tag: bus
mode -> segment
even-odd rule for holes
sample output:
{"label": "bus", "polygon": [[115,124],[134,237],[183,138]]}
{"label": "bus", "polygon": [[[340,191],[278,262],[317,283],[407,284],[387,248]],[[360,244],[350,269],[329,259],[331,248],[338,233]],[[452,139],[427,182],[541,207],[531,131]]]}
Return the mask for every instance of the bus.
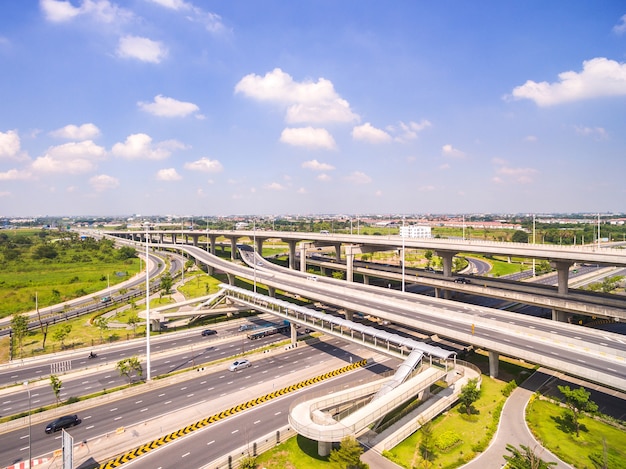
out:
{"label": "bus", "polygon": [[248,339],[253,340],[275,334],[289,331],[290,324],[286,324],[276,325],[272,325],[251,331],[247,335]]}

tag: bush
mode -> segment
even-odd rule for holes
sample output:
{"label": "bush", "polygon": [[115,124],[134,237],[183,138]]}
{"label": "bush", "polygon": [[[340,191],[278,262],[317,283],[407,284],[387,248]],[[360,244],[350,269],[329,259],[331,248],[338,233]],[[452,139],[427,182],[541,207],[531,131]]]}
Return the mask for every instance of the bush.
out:
{"label": "bush", "polygon": [[446,431],[439,435],[436,440],[435,444],[438,449],[442,451],[446,451],[450,449],[460,442],[461,442],[461,438],[456,432],[450,431]]}
{"label": "bush", "polygon": [[512,392],[516,389],[517,385],[516,381],[512,379],[501,391],[504,397],[509,397]]}

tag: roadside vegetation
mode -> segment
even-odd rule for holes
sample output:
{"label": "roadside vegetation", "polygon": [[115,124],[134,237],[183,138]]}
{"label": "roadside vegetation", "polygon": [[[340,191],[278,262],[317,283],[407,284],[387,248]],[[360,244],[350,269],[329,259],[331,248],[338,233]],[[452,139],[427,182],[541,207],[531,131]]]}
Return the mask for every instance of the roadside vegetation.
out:
{"label": "roadside vegetation", "polygon": [[[48,230],[8,230],[0,233],[0,258],[2,262],[0,273],[0,318],[19,312],[35,311],[36,305],[40,308],[58,304],[75,298],[92,294],[124,281],[139,272],[139,261],[134,248],[127,248],[116,249],[112,241],[106,240],[97,241],[92,238],[81,239],[76,232]],[[96,294],[93,301],[100,301]]]}

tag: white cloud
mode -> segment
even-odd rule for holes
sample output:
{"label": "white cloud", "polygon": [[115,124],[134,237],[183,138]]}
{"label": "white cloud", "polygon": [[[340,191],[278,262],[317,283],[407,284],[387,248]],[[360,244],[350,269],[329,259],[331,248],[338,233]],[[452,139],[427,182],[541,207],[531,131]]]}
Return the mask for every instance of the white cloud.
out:
{"label": "white cloud", "polygon": [[214,173],[222,171],[223,167],[221,163],[217,160],[213,160],[203,157],[196,161],[190,162],[184,164],[184,168],[192,171],[209,172]]}
{"label": "white cloud", "polygon": [[442,155],[444,156],[456,158],[463,158],[465,157],[465,153],[460,150],[456,149],[451,145],[447,144],[442,146]]}
{"label": "white cloud", "polygon": [[112,153],[116,156],[131,159],[140,159],[161,160],[168,157],[172,154],[167,148],[170,142],[164,142],[166,144],[152,145],[152,138],[146,134],[141,133],[129,135],[124,143],[116,143],[112,149]]}
{"label": "white cloud", "polygon": [[100,135],[100,131],[97,126],[91,123],[87,123],[80,126],[73,125],[71,124],[51,132],[50,135],[54,137],[75,140],[86,140],[95,138]]}
{"label": "white cloud", "polygon": [[281,184],[277,182],[273,182],[271,183],[266,185],[265,188],[266,189],[276,191],[280,191],[285,190],[285,187]]}
{"label": "white cloud", "polygon": [[28,156],[21,149],[21,141],[17,132],[13,130],[10,130],[6,132],[0,132],[0,159],[23,160],[27,160]]}
{"label": "white cloud", "polygon": [[332,179],[333,178],[329,175],[325,173],[324,173],[317,176],[316,179],[322,182],[330,182]]}
{"label": "white cloud", "polygon": [[310,169],[316,171],[328,171],[336,169],[331,165],[326,163],[320,163],[315,159],[313,160],[307,161],[302,163],[302,167],[306,169]]}
{"label": "white cloud", "polygon": [[605,129],[600,127],[592,128],[589,127],[575,126],[576,131],[579,135],[592,137],[598,140],[604,140],[608,139],[608,135]]}
{"label": "white cloud", "polygon": [[228,29],[223,24],[220,16],[214,13],[206,12],[200,8],[182,0],[149,0],[165,8],[177,11],[184,11],[187,19],[190,21],[200,23],[210,32],[214,34],[218,34],[228,32]]}
{"label": "white cloud", "polygon": [[512,95],[504,98],[517,100],[524,99],[529,99],[533,101],[539,106],[547,106],[593,98],[612,96],[626,96],[626,64],[600,57],[583,62],[583,70],[579,73],[572,71],[563,72],[559,74],[559,81],[554,83],[528,81],[523,85],[514,88]]}
{"label": "white cloud", "polygon": [[533,176],[539,172],[532,168],[515,168],[507,166],[502,166],[496,169],[493,181],[497,183],[511,183],[528,184],[533,182]]}
{"label": "white cloud", "polygon": [[391,141],[392,137],[386,132],[380,129],[374,127],[368,122],[362,125],[354,127],[351,134],[353,139],[367,142],[372,143],[386,143]]}
{"label": "white cloud", "polygon": [[356,171],[345,177],[345,180],[351,183],[358,184],[366,184],[372,182],[372,178],[364,173],[359,171]]}
{"label": "white cloud", "polygon": [[0,172],[0,181],[9,181],[24,180],[28,180],[32,179],[32,173],[25,171],[14,169],[12,169],[5,172]]}
{"label": "white cloud", "polygon": [[156,95],[152,103],[140,102],[137,103],[142,110],[151,114],[162,117],[184,117],[188,115],[199,111],[199,107],[195,103],[179,101],[178,100],[160,95]]}
{"label": "white cloud", "polygon": [[177,181],[182,179],[182,175],[181,177],[177,172],[175,168],[165,168],[167,169],[162,169],[157,172],[156,179],[162,181]]}
{"label": "white cloud", "polygon": [[620,19],[619,23],[613,27],[613,32],[620,35],[626,32],[626,15],[623,15]]}
{"label": "white cloud", "polygon": [[247,75],[240,80],[235,87],[235,93],[239,93],[256,100],[276,103],[287,106],[286,122],[292,123],[353,122],[359,120],[359,116],[351,111],[349,103],[337,94],[331,81],[321,78],[316,82],[309,81],[301,82],[295,82],[291,76],[277,68],[263,76],[252,74]]}
{"label": "white cloud", "polygon": [[403,122],[399,122],[399,126],[402,132],[397,138],[399,141],[412,140],[417,138],[418,133],[432,126],[432,124],[427,119],[423,119],[418,123],[411,121],[407,124]]}
{"label": "white cloud", "polygon": [[144,62],[159,63],[167,56],[167,49],[159,42],[147,38],[136,36],[123,36],[119,41],[117,51],[117,55],[122,58],[126,58],[137,59]]}
{"label": "white cloud", "polygon": [[89,140],[78,142],[70,142],[62,145],[50,147],[44,155],[35,159],[32,164],[32,169],[39,172],[54,173],[80,174],[94,170],[97,166],[97,162],[106,157],[106,150],[102,147]]}
{"label": "white cloud", "polygon": [[305,127],[303,128],[287,128],[282,131],[280,139],[281,142],[296,146],[303,146],[313,148],[335,149],[336,145],[333,137],[327,130],[322,128]]}
{"label": "white cloud", "polygon": [[536,136],[532,135],[529,135],[524,138],[524,141],[532,143],[534,143],[538,141],[538,138]]}
{"label": "white cloud", "polygon": [[120,183],[118,179],[108,175],[102,174],[100,175],[96,175],[89,179],[89,183],[95,191],[100,192],[114,189],[119,187]]}
{"label": "white cloud", "polygon": [[128,20],[133,17],[131,12],[114,4],[107,0],[83,0],[78,7],[74,7],[69,1],[61,0],[40,0],[40,5],[45,17],[49,21],[58,23],[70,21],[80,16],[84,16],[89,17],[101,23],[117,23]]}

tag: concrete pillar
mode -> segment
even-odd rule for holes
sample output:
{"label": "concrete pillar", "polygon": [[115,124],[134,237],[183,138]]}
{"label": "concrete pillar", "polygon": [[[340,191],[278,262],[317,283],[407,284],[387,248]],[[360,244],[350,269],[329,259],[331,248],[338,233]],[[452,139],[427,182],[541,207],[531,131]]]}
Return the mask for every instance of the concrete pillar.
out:
{"label": "concrete pillar", "polygon": [[264,239],[262,238],[256,237],[256,251],[258,254],[258,255],[262,256]]}
{"label": "concrete pillar", "polygon": [[558,280],[557,290],[559,294],[563,295],[567,295],[568,291],[568,279],[569,269],[573,264],[573,262],[563,261],[551,261],[550,265],[557,270]]}
{"label": "concrete pillar", "polygon": [[231,260],[233,261],[237,259],[237,239],[236,237],[232,237],[230,240],[231,244]]}
{"label": "concrete pillar", "polygon": [[[442,258],[443,264],[443,274],[444,278],[452,278],[452,268],[453,264],[452,262],[454,255],[455,257],[456,252],[452,251],[438,251],[434,254]],[[443,290],[443,299],[450,299],[452,293],[448,290]]]}
{"label": "concrete pillar", "polygon": [[210,251],[209,251],[212,255],[216,255],[216,244],[217,236],[215,235],[209,235],[210,245]]}
{"label": "concrete pillar", "polygon": [[334,249],[335,247],[335,252],[336,262],[340,262],[341,260],[341,244],[335,244]]}
{"label": "concrete pillar", "polygon": [[332,443],[330,442],[326,442],[318,441],[318,455],[322,457],[326,457],[329,456],[332,448]]}
{"label": "concrete pillar", "polygon": [[353,249],[352,251],[353,246],[347,244],[346,249],[346,267],[347,265],[346,274],[346,280],[349,282],[353,282],[353,268],[354,258]]}
{"label": "concrete pillar", "polygon": [[296,244],[297,244],[295,240],[288,240],[289,254],[289,268],[292,269],[296,269]]}
{"label": "concrete pillar", "polygon": [[553,309],[552,312],[552,320],[560,322],[570,322],[571,320],[572,314],[566,312]]}
{"label": "concrete pillar", "polygon": [[350,321],[354,320],[353,319],[354,312],[350,310],[345,310],[345,319]]}
{"label": "concrete pillar", "polygon": [[172,233],[171,238],[172,240],[172,244],[176,244],[177,240],[177,237],[175,233]]}
{"label": "concrete pillar", "polygon": [[302,272],[306,272],[306,243],[300,243],[300,271]]}
{"label": "concrete pillar", "polygon": [[227,273],[228,283],[229,285],[234,286],[235,284],[235,276],[233,274],[229,273]]}
{"label": "concrete pillar", "polygon": [[295,323],[291,323],[290,328],[290,336],[291,346],[296,346],[297,344],[297,332],[296,325]]}
{"label": "concrete pillar", "polygon": [[268,286],[268,295],[273,298],[275,298],[276,291],[275,287],[272,287]]}
{"label": "concrete pillar", "polygon": [[159,235],[159,240],[160,244],[163,244],[164,242],[164,235],[165,234],[161,233]]}
{"label": "concrete pillar", "polygon": [[364,285],[370,285],[370,277],[366,275],[363,275],[363,281]]}
{"label": "concrete pillar", "polygon": [[193,234],[192,237],[192,242],[193,246],[198,246],[199,234]]}
{"label": "concrete pillar", "polygon": [[499,353],[494,351],[489,351],[489,376],[492,378],[496,378],[498,377],[499,369]]}

